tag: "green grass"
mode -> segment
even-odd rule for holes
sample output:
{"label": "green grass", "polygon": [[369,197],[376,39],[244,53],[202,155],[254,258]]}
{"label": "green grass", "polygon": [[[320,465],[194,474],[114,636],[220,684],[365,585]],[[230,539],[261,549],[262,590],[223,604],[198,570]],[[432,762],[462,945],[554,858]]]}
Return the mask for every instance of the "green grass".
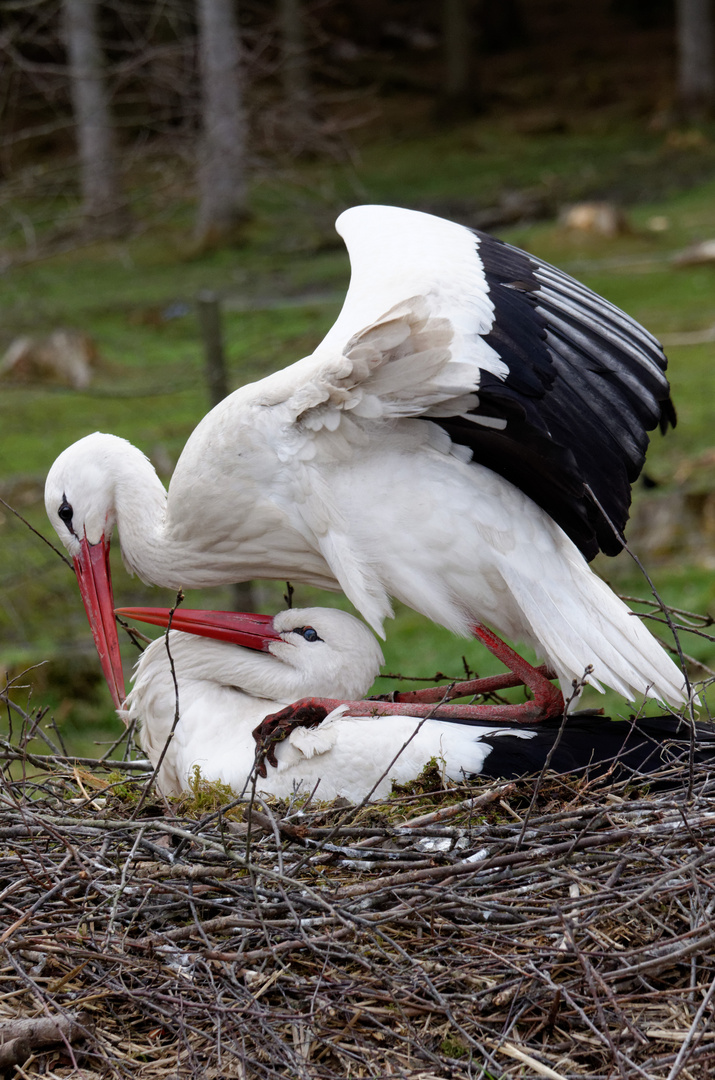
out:
{"label": "green grass", "polygon": [[[557,202],[619,187],[630,200],[631,232],[614,240],[570,234],[551,221],[501,232],[504,236],[564,268],[635,316],[657,335],[675,334],[715,325],[715,270],[711,267],[675,269],[669,256],[690,241],[715,234],[715,151],[708,139],[677,151],[661,136],[628,128],[535,138],[523,136],[485,121],[425,137],[362,147],[352,163],[314,163],[263,181],[254,191],[255,218],[246,247],[190,258],[186,256],[188,204],[177,202],[160,225],[126,241],[98,244],[16,267],[0,279],[1,347],[18,334],[47,332],[58,326],[75,326],[96,338],[103,364],[89,392],[0,385],[0,495],[49,536],[42,500],[43,478],[56,455],[71,442],[94,429],[124,435],[158,460],[175,462],[187,437],[208,406],[193,301],[200,289],[217,289],[225,299],[225,334],[232,386],[258,378],[310,352],[332,323],[348,280],[348,260],[330,224],[342,206],[361,201],[388,201],[449,212],[450,204],[465,208],[497,202],[503,189],[530,187]],[[0,505],[0,662],[11,675],[47,659],[51,664],[28,675],[34,705],[46,703],[61,721],[71,745],[85,748],[89,721],[114,724],[73,577],[58,557]],[[679,415],[678,429],[666,439],[654,438],[647,472],[668,486],[679,467],[711,446],[715,374],[712,345],[670,347],[672,384]],[[471,668],[487,675],[500,666],[473,642],[461,642],[402,608],[387,629],[386,670],[414,675],[462,675],[462,653]],[[701,611],[715,606],[707,558],[684,565],[676,555],[651,569],[667,602]],[[118,556],[113,560],[118,604],[171,604],[167,591],[149,590],[123,573]],[[599,564],[617,589],[644,596],[648,587],[622,559]],[[187,596],[190,606],[229,607],[228,589]],[[341,603],[340,597],[299,587],[293,603]],[[265,610],[281,607],[281,584],[261,586]],[[687,649],[713,665],[715,651],[710,643],[697,641]],[[48,211],[40,199],[23,203],[23,212],[39,219]],[[665,231],[651,232],[647,223],[655,214],[668,219]],[[606,708],[623,712],[623,703],[609,695]],[[681,187],[689,175],[705,177],[695,187]],[[185,305],[180,317],[164,317],[168,308]],[[294,297],[307,293],[316,299],[295,306]],[[19,250],[17,236],[8,234],[8,244]]]}

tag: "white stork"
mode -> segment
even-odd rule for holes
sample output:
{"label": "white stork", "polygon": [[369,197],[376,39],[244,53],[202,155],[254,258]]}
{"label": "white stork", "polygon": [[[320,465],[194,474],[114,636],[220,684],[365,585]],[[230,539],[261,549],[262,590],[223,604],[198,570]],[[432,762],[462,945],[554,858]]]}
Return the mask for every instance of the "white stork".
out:
{"label": "white stork", "polygon": [[[147,647],[136,665],[133,688],[120,715],[127,721],[138,721],[140,743],[155,768],[161,761],[156,780],[161,791],[173,795],[187,789],[196,766],[205,780],[221,780],[239,794],[247,789],[256,763],[257,737],[252,732],[284,705],[311,696],[297,718],[293,708],[286,710],[287,725],[276,724],[282,739],[271,744],[257,776],[257,790],[280,797],[314,791],[321,801],[343,797],[355,802],[388,794],[393,781],[403,784],[417,777],[433,758],[445,779],[460,781],[474,775],[510,778],[539,771],[552,751],[551,768],[563,772],[587,768],[591,777],[606,772],[616,757],[627,769],[650,772],[689,749],[687,725],[679,735],[677,719],[641,720],[636,728],[582,713],[570,716],[561,733],[559,721],[541,723],[534,729],[497,722],[484,724],[462,718],[456,705],[450,721],[401,714],[396,704],[389,720],[371,714],[377,702],[331,702],[316,694],[360,699],[370,688],[383,660],[378,643],[365,625],[343,611],[317,608],[284,610],[275,616],[144,608],[121,610],[125,616],[176,628]],[[701,731],[698,760],[715,758],[713,732]]]}
{"label": "white stork", "polygon": [[[427,214],[370,204],[348,210],[336,222],[349,250],[353,277],[335,326],[310,356],[227,397],[202,420],[189,439],[166,492],[146,456],[123,439],[95,432],[72,445],[53,463],[46,484],[46,511],[73,561],[103,667],[117,705],[124,693],[109,574],[109,539],[116,524],[126,567],[145,581],[173,589],[216,585],[256,578],[284,578],[341,591],[380,634],[394,597],[462,636],[475,632],[512,667],[514,655],[482,625],[535,647],[568,690],[588,670],[592,685],[608,684],[628,699],[644,693],[677,706],[684,698],[684,676],[635,616],[587,566],[599,549],[615,554],[628,514],[631,484],[642,469],[649,429],[675,422],[661,348],[650,334],[621,311],[558,270],[494,238]],[[547,715],[564,710],[561,695],[528,667],[527,677]]]}

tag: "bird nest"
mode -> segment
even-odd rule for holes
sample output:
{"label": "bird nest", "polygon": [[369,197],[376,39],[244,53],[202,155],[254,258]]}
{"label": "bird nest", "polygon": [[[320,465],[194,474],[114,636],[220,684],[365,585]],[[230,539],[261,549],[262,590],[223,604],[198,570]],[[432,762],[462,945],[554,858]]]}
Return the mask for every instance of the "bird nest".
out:
{"label": "bird nest", "polygon": [[232,797],[196,777],[190,796],[169,802],[156,795],[140,762],[66,759],[33,755],[21,742],[3,743],[4,775],[0,824],[1,880],[0,1067],[15,1076],[317,1078],[353,1077],[468,1078],[695,1078],[715,1068],[715,874],[715,782],[681,764],[670,769],[681,786],[664,793],[607,779],[595,783],[545,775],[530,781],[443,786],[436,767],[382,803],[359,807]]}

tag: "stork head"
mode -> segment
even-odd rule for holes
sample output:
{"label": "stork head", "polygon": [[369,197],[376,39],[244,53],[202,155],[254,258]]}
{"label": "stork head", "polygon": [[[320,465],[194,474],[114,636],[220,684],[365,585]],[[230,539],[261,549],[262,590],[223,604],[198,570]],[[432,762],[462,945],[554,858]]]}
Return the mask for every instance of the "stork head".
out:
{"label": "stork head", "polygon": [[45,484],[45,504],[49,519],[73,561],[82,597],[104,673],[116,707],[120,706],[125,697],[124,683],[115,618],[109,559],[110,538],[117,519],[117,487],[129,476],[150,464],[141,452],[124,440],[112,435],[94,433],[73,444],[58,457],[51,468]]}
{"label": "stork head", "polygon": [[[210,678],[209,671],[214,671],[216,679],[235,684],[255,696],[288,701],[304,696],[321,696],[353,700],[361,698],[367,693],[384,661],[380,647],[369,629],[351,614],[334,609],[314,608],[285,610],[274,616],[211,611],[174,610],[154,608],[117,609],[122,616],[167,627],[170,617],[172,630],[214,639],[240,647],[241,652],[232,659],[223,654],[212,668],[204,652],[197,659],[198,671],[190,673],[196,678]],[[253,661],[246,651],[270,654]]]}

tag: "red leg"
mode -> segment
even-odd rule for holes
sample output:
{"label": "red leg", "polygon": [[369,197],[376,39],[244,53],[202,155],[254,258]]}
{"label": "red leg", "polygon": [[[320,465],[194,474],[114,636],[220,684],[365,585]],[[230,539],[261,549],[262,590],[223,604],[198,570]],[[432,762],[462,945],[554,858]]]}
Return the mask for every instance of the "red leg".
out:
{"label": "red leg", "polygon": [[[377,696],[374,700],[384,700],[393,702],[420,703],[440,702],[460,697],[491,694],[500,690],[524,685],[524,679],[512,672],[439,686],[428,687],[410,691],[396,691],[384,696]],[[554,674],[546,664],[532,670],[547,679],[555,678]]]}
{"label": "red leg", "polygon": [[[257,746],[257,768],[260,775],[266,776],[265,761],[276,767],[275,745],[287,737],[296,726],[317,726],[333,709],[346,704],[351,716],[379,716],[400,715],[471,722],[533,723],[564,715],[565,705],[561,691],[549,681],[550,671],[544,666],[536,669],[481,623],[474,626],[475,635],[512,671],[511,675],[497,676],[446,686],[395,694],[392,701],[373,700],[351,701],[323,698],[305,698],[265,718],[253,733]],[[522,684],[526,686],[535,694],[533,700],[518,704],[451,705],[438,703],[446,698],[486,692]]]}
{"label": "red leg", "polygon": [[539,719],[547,719],[563,715],[566,706],[561,691],[551,683],[542,669],[535,668],[483,624],[475,624],[474,629],[475,634],[486,646],[489,650],[530,688],[534,695],[533,705],[543,710]]}
{"label": "red leg", "polygon": [[[513,717],[515,722],[536,722],[540,720],[563,715],[565,706],[562,694],[549,680],[556,677],[546,664],[535,668],[491,631],[481,624],[475,624],[474,633],[500,661],[510,669],[509,673],[457,683],[447,686],[425,688],[413,691],[395,692],[389,695],[389,702],[409,704],[435,703],[459,697],[491,693],[495,691],[524,684],[534,692],[534,700],[523,705],[503,706],[511,710],[524,710]],[[466,719],[471,709],[496,709],[500,706],[464,706]],[[403,709],[404,714],[412,714],[411,710]]]}
{"label": "red leg", "polygon": [[[563,699],[557,690],[551,686],[552,693],[549,711],[545,712],[542,702],[534,700],[518,704],[482,704],[478,705],[430,704],[406,702],[392,702],[373,700],[349,701],[325,698],[304,698],[278,713],[266,717],[254,731],[254,737],[257,742],[272,734],[274,723],[281,733],[275,741],[280,741],[288,735],[293,726],[307,726],[302,717],[312,712],[316,717],[314,724],[322,721],[324,715],[317,718],[317,710],[325,710],[326,714],[341,705],[346,705],[349,716],[376,716],[407,715],[422,718],[446,719],[468,723],[495,722],[506,723],[536,723],[547,718],[564,714]],[[289,714],[296,711],[296,724],[291,726]]]}

